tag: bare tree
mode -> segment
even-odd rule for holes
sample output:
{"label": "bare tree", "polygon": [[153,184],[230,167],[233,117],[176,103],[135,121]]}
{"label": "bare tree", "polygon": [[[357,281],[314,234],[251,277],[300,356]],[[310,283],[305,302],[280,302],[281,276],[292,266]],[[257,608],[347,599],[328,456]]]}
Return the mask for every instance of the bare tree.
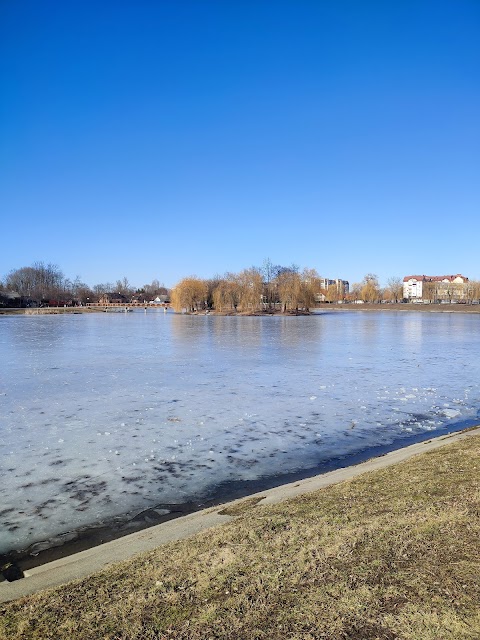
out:
{"label": "bare tree", "polygon": [[399,277],[390,277],[387,281],[387,287],[386,291],[388,294],[391,301],[396,303],[403,298],[403,279]]}
{"label": "bare tree", "polygon": [[92,288],[94,294],[97,299],[103,295],[107,293],[112,293],[115,289],[114,284],[106,282],[108,283],[103,283],[95,284]]}
{"label": "bare tree", "polygon": [[128,298],[133,294],[133,289],[129,282],[128,278],[125,275],[122,280],[117,280],[115,286],[115,292],[116,292]]}
{"label": "bare tree", "polygon": [[438,285],[437,281],[422,281],[422,299],[431,303],[434,303],[438,301],[439,294]]}
{"label": "bare tree", "polygon": [[91,288],[85,283],[81,281],[79,276],[76,276],[75,280],[73,281],[71,290],[73,299],[84,306],[88,302],[93,302],[94,294]]}
{"label": "bare tree", "polygon": [[64,275],[58,266],[50,263],[37,262],[29,267],[24,267],[11,271],[6,278],[6,286],[8,290],[15,291],[25,298],[39,303],[43,300],[47,300],[53,298],[57,299],[65,290],[64,283]]}
{"label": "bare tree", "polygon": [[353,301],[357,301],[361,299],[362,285],[362,283],[353,283],[351,287],[350,294],[350,296]]}
{"label": "bare tree", "polygon": [[153,300],[157,296],[164,295],[162,296],[167,296],[169,293],[168,289],[165,287],[163,283],[160,283],[158,279],[154,279],[150,284],[146,284],[135,292],[143,294],[146,300]]}
{"label": "bare tree", "polygon": [[269,309],[275,308],[275,306],[278,301],[278,288],[277,277],[282,268],[278,265],[274,265],[268,257],[264,262],[260,271],[261,271],[263,279],[263,301],[264,305],[268,305]]}

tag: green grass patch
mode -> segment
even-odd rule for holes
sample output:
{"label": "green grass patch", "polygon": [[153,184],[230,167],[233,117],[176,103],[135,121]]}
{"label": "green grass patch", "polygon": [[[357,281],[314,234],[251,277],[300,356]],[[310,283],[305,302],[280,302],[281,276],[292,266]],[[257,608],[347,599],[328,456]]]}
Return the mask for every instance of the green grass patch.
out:
{"label": "green grass patch", "polygon": [[387,640],[479,640],[480,631],[480,436],[474,436],[402,463],[277,505],[263,505],[256,499],[243,501],[232,507],[236,520],[187,540],[172,543],[81,580],[0,606],[0,637],[5,639],[84,640],[210,639]]}

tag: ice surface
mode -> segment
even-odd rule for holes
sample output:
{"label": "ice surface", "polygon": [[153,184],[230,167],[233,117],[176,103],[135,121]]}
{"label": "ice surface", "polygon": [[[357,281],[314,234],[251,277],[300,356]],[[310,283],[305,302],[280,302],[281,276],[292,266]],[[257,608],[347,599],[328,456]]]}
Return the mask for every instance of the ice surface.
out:
{"label": "ice surface", "polygon": [[0,318],[0,448],[0,553],[36,545],[36,550],[71,538],[79,528],[108,521],[112,517],[153,508],[168,511],[168,506],[206,497],[222,483],[314,468],[324,460],[347,456],[377,444],[385,444],[418,433],[476,418],[479,405],[480,334],[477,315],[449,314],[326,313],[307,317],[242,317],[186,316],[151,312],[147,313],[8,317]]}

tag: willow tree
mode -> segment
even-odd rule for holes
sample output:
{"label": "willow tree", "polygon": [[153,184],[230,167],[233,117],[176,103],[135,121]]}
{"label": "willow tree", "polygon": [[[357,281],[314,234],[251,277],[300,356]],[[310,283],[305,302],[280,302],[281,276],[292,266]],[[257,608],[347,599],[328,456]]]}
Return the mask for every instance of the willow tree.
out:
{"label": "willow tree", "polygon": [[318,273],[315,269],[309,269],[305,268],[301,274],[300,291],[300,297],[299,301],[301,306],[308,312],[314,306],[321,292],[321,279]]}
{"label": "willow tree", "polygon": [[259,269],[253,267],[244,270],[238,274],[238,283],[239,303],[243,311],[255,311],[261,308],[263,299],[263,280],[262,275]]}
{"label": "willow tree", "polygon": [[471,280],[465,285],[465,296],[468,303],[477,302],[480,300],[480,281]]}
{"label": "willow tree", "polygon": [[284,269],[277,277],[277,287],[283,313],[285,311],[294,309],[298,310],[301,302],[302,285],[300,275],[296,269]]}
{"label": "willow tree", "polygon": [[471,282],[472,300],[476,301],[480,301],[480,281],[473,281]]}
{"label": "willow tree", "polygon": [[215,308],[214,295],[215,290],[223,278],[219,275],[215,275],[214,277],[206,280],[205,283],[207,292],[205,300],[207,309],[211,309]]}
{"label": "willow tree", "polygon": [[375,274],[368,273],[364,278],[362,283],[361,296],[363,301],[372,303],[376,302],[380,299],[381,295],[378,278]]}
{"label": "willow tree", "polygon": [[205,308],[207,293],[207,286],[205,281],[194,276],[190,276],[180,281],[174,288],[171,295],[171,303],[173,308],[177,311],[181,311],[184,309],[188,312],[194,312]]}
{"label": "willow tree", "polygon": [[231,310],[236,311],[240,300],[240,287],[237,275],[228,273],[218,281],[217,285],[213,291],[213,303],[216,310],[221,312]]}

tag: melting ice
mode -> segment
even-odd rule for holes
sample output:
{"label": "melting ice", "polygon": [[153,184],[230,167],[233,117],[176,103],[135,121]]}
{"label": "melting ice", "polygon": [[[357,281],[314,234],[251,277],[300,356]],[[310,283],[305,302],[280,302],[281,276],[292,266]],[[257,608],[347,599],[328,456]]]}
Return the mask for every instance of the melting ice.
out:
{"label": "melting ice", "polygon": [[146,313],[8,317],[0,318],[0,358],[2,373],[0,384],[0,553],[26,548],[35,543],[39,549],[53,537],[66,541],[75,529],[98,524],[118,515],[205,498],[221,483],[277,475],[317,467],[322,461],[355,453],[380,443],[390,443],[419,432],[430,432],[476,418],[479,406],[480,354],[479,315],[460,314],[331,312],[305,317],[236,317],[186,316],[150,312]]}

